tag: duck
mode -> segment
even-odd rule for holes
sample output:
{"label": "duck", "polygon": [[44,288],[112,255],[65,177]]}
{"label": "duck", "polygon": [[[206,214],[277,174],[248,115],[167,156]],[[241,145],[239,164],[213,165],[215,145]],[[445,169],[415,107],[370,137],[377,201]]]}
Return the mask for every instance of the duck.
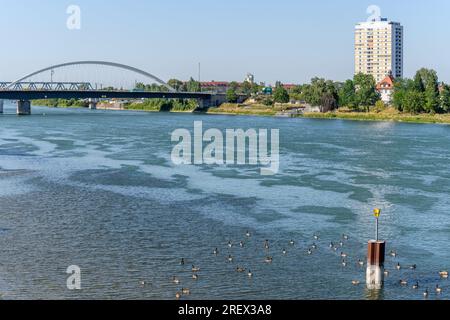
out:
{"label": "duck", "polygon": [[411,287],[414,289],[419,289],[419,283],[417,282]]}
{"label": "duck", "polygon": [[360,258],[358,261],[358,265],[362,267],[364,266],[364,260],[363,262]]}
{"label": "duck", "polygon": [[401,266],[400,263],[397,263],[396,268],[397,270],[401,270]]}
{"label": "duck", "polygon": [[264,248],[267,250],[268,250],[270,246],[269,245],[269,241],[267,240],[265,240]]}
{"label": "duck", "polygon": [[190,289],[186,288],[182,288],[182,290],[181,290],[183,295],[190,295]]}
{"label": "duck", "polygon": [[342,260],[342,266],[345,267],[347,266],[347,262],[344,260]]}
{"label": "duck", "polygon": [[248,277],[251,278],[253,277],[253,273],[249,270],[247,274]]}
{"label": "duck", "polygon": [[219,252],[218,248],[215,248],[213,252],[214,255],[218,255],[219,253]]}
{"label": "duck", "polygon": [[229,263],[233,262],[233,258],[230,254],[228,257],[228,262],[231,262]]}
{"label": "duck", "polygon": [[141,287],[145,287],[146,286],[146,282],[145,281],[141,281],[140,283]]}
{"label": "duck", "polygon": [[344,244],[341,240],[339,243],[340,248],[341,247],[345,246],[344,245]]}
{"label": "duck", "polygon": [[401,280],[399,281],[400,285],[404,286],[408,285],[408,282],[405,280]]}
{"label": "duck", "polygon": [[352,282],[353,286],[354,284],[355,286],[360,284],[360,281],[356,280],[353,280]]}
{"label": "duck", "polygon": [[336,246],[332,249],[336,252],[338,251],[338,247]]}
{"label": "duck", "polygon": [[312,253],[313,253],[311,249],[308,249],[307,252],[308,255],[312,255]]}
{"label": "duck", "polygon": [[192,272],[194,272],[195,273],[200,271],[200,268],[198,267],[194,267],[196,266],[192,265]]}
{"label": "duck", "polygon": [[244,246],[244,242],[242,241],[240,241],[240,244],[239,244],[242,249]]}
{"label": "duck", "polygon": [[292,246],[296,245],[295,244],[294,240],[290,240],[289,244]]}
{"label": "duck", "polygon": [[315,235],[313,236],[314,240],[319,240],[319,236],[317,235]]}
{"label": "duck", "polygon": [[346,258],[347,256],[347,254],[343,252],[342,251],[340,255],[342,258]]}
{"label": "duck", "polygon": [[349,240],[349,236],[345,234],[343,234],[342,237],[344,240]]}
{"label": "duck", "polygon": [[172,279],[172,282],[177,285],[181,282],[180,281],[175,275]]}
{"label": "duck", "polygon": [[435,290],[437,294],[441,294],[442,292],[442,288],[437,284],[435,288]]}
{"label": "duck", "polygon": [[228,242],[228,247],[231,248],[233,247],[233,245],[231,241]]}
{"label": "duck", "polygon": [[246,233],[246,237],[249,238],[251,237],[251,234],[248,230]]}
{"label": "duck", "polygon": [[439,274],[441,278],[448,278],[449,276],[449,272],[447,271],[440,271]]}
{"label": "duck", "polygon": [[426,289],[423,294],[423,295],[426,299],[429,295],[429,293],[428,289]]}
{"label": "duck", "polygon": [[314,242],[311,247],[311,248],[315,250],[316,248],[317,250],[317,246]]}
{"label": "duck", "polygon": [[416,266],[418,265],[414,264],[409,267],[411,270],[414,270],[418,267]]}
{"label": "duck", "polygon": [[391,250],[390,255],[391,256],[395,258],[396,256],[397,258],[397,252],[393,250]]}
{"label": "duck", "polygon": [[193,280],[198,280],[198,275],[197,274],[193,274],[192,277]]}
{"label": "duck", "polygon": [[265,262],[269,264],[273,262],[273,258],[271,257],[266,257]]}
{"label": "duck", "polygon": [[286,249],[283,249],[282,251],[283,255],[286,255],[287,253]]}
{"label": "duck", "polygon": [[241,273],[245,272],[246,271],[245,268],[239,267],[237,267],[236,270],[236,272]]}
{"label": "duck", "polygon": [[185,261],[183,257],[180,262],[180,265],[185,265]]}
{"label": "duck", "polygon": [[179,292],[178,291],[175,295],[176,300],[179,300],[181,297],[181,293]]}
{"label": "duck", "polygon": [[329,247],[331,249],[333,249],[335,246],[333,242],[330,242]]}
{"label": "duck", "polygon": [[387,270],[385,270],[384,273],[385,276],[389,276],[390,272]]}

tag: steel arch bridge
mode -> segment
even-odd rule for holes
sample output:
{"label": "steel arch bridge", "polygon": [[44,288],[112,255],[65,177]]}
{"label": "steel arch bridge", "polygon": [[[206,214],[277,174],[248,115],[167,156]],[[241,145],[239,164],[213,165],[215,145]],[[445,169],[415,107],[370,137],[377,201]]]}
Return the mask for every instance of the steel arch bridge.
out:
{"label": "steel arch bridge", "polygon": [[130,71],[150,79],[167,88],[169,92],[176,92],[176,90],[161,79],[152,74],[137,68],[128,65],[104,61],[76,61],[50,66],[26,75],[12,82],[0,82],[0,90],[21,90],[25,87],[29,90],[73,90],[93,90],[92,84],[83,82],[79,83],[75,82],[38,82],[24,81],[37,75],[42,74],[46,72],[71,66],[88,65],[106,66]]}

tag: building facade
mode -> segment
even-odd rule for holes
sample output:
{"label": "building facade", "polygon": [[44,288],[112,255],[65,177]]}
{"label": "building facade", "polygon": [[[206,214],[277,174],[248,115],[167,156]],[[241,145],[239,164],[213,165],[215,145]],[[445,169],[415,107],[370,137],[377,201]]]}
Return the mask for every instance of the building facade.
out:
{"label": "building facade", "polygon": [[355,74],[361,73],[373,75],[377,83],[381,82],[386,76],[391,75],[395,78],[403,77],[403,45],[404,33],[403,26],[397,22],[388,21],[387,19],[382,18],[367,22],[358,23],[355,28]]}
{"label": "building facade", "polygon": [[392,101],[392,96],[394,88],[394,78],[390,75],[385,77],[382,81],[378,83],[376,88],[379,93],[380,93],[381,99],[385,104],[390,105]]}

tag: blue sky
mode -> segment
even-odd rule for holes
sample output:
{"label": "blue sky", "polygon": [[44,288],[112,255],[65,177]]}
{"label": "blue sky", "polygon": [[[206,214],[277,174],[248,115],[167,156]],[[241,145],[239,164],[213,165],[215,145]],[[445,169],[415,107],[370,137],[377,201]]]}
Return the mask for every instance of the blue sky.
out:
{"label": "blue sky", "polygon": [[[0,80],[12,80],[24,74],[52,64],[76,60],[105,60],[123,63],[144,69],[164,79],[175,77],[186,80],[191,76],[197,77],[198,62],[202,62],[202,80],[242,80],[247,72],[254,73],[257,81],[272,83],[278,80],[288,83],[304,83],[315,75],[341,81],[353,75],[353,24],[367,19],[366,7],[373,4],[380,6],[383,16],[402,23],[405,28],[405,76],[411,76],[419,67],[429,67],[437,70],[442,80],[450,82],[450,18],[450,1],[446,0],[369,0],[317,0],[313,1],[295,0],[229,0],[225,1],[201,0],[113,0],[74,0],[70,1],[54,0],[0,0]],[[81,7],[81,30],[68,30],[66,26],[66,9],[71,3]]]}

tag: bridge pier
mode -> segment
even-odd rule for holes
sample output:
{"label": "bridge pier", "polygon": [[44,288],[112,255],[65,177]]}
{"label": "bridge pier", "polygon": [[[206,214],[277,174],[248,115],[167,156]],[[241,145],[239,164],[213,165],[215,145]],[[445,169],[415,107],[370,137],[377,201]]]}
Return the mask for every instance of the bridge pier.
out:
{"label": "bridge pier", "polygon": [[31,115],[31,102],[28,100],[18,100],[17,103],[17,115]]}
{"label": "bridge pier", "polygon": [[89,105],[89,109],[92,110],[96,110],[97,108],[97,104],[98,100],[96,99],[91,99],[91,97],[88,101]]}
{"label": "bridge pier", "polygon": [[4,102],[3,100],[0,100],[0,114],[4,113],[3,112]]}

